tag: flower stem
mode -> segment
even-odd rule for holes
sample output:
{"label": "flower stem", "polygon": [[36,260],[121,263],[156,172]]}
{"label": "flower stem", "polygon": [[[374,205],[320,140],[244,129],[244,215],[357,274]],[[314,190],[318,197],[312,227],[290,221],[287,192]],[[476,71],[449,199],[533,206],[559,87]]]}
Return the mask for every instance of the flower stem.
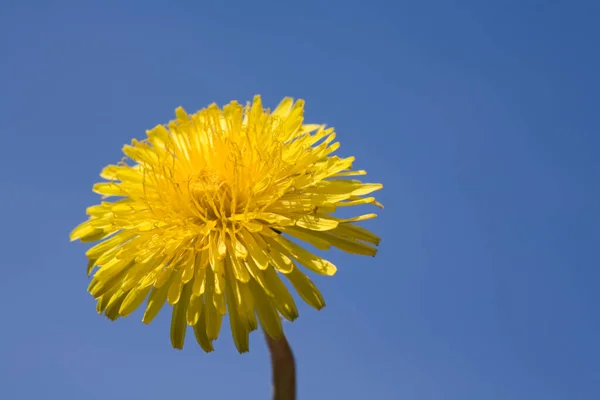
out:
{"label": "flower stem", "polygon": [[296,378],[294,357],[290,346],[284,334],[279,339],[274,339],[265,334],[265,336],[271,357],[273,384],[273,400],[296,400]]}

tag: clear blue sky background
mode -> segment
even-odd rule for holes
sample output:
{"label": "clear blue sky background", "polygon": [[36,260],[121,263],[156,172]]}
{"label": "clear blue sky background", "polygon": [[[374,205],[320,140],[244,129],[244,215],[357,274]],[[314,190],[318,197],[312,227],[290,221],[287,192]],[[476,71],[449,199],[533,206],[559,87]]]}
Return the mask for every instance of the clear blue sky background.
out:
{"label": "clear blue sky background", "polygon": [[383,237],[380,254],[374,259],[335,253],[330,257],[340,268],[336,277],[317,279],[329,305],[320,313],[300,304],[301,318],[286,328],[299,362],[300,399],[600,399],[599,292],[599,186],[599,2],[578,1],[310,1],[177,1],[0,1],[0,103],[1,169],[0,399],[268,399],[270,394],[270,365],[261,333],[251,335],[251,353],[239,356],[226,329],[212,355],[203,354],[190,335],[183,352],[170,349],[168,313],[164,312],[149,326],[142,325],[140,313],[114,324],[96,314],[93,299],[86,292],[84,245],[68,243],[68,232],[84,218],[84,209],[99,199],[90,190],[104,164],[119,161],[121,146],[154,125],[168,121],[179,104],[192,112],[212,102],[246,101],[259,92],[272,107],[285,95],[307,99],[307,120],[336,126],[342,144],[340,154],[357,156],[357,167],[369,169],[369,180],[385,183],[379,198],[387,207],[369,226]]}

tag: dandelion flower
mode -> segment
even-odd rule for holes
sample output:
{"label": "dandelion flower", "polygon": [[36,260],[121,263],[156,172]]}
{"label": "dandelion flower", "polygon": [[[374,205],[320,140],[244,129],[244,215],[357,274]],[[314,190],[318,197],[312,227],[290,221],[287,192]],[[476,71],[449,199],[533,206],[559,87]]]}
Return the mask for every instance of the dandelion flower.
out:
{"label": "dandelion flower", "polygon": [[382,184],[366,183],[350,178],[366,174],[364,170],[352,170],[353,157],[340,158],[331,154],[339,147],[333,128],[303,124],[304,101],[285,98],[273,112],[263,108],[260,96],[245,107],[234,101],[221,108],[214,104],[192,115],[177,107],[175,120],[147,131],[147,139],[123,147],[125,158],[119,164],[106,166],[100,174],[105,181],[94,185],[93,191],[103,196],[100,204],[87,208],[88,219],[73,230],[71,239],[97,243],[87,251],[88,274],[94,273],[88,289],[97,301],[97,311],[112,320],[129,315],[147,300],[142,321],[149,324],[166,303],[173,306],[170,335],[173,348],[183,348],[187,327],[192,325],[198,344],[207,352],[214,350],[212,343],[219,336],[223,317],[228,316],[234,342],[239,352],[249,351],[249,333],[260,325],[267,335],[276,339],[283,335],[280,315],[290,321],[299,317],[296,305],[282,278],[287,279],[305,302],[319,310],[325,305],[322,295],[300,266],[319,274],[334,276],[337,267],[298,244],[301,240],[321,250],[335,247],[349,253],[374,256],[380,238],[354,223],[376,217],[373,213],[344,219],[333,216],[337,208],[366,204],[381,205],[369,194],[382,188]]}

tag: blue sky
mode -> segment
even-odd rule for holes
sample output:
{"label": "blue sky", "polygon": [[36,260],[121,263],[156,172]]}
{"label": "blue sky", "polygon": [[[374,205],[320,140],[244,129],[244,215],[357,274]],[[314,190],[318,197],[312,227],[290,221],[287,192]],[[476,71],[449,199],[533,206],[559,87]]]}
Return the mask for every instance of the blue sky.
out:
{"label": "blue sky", "polygon": [[130,399],[268,399],[270,392],[270,365],[261,334],[251,335],[251,352],[240,357],[225,329],[213,354],[205,355],[189,336],[183,352],[170,349],[168,313],[164,312],[149,326],[142,325],[140,312],[113,324],[95,313],[94,301],[86,292],[84,245],[69,243],[68,232],[84,218],[84,209],[98,200],[90,189],[103,165],[120,160],[122,145],[157,124],[168,121],[179,104],[192,112],[212,102],[246,101],[259,92],[272,107],[285,95],[307,100],[306,120],[336,126],[343,156],[356,155],[357,167],[369,169],[368,180],[385,184],[378,197],[386,206],[379,219],[367,225],[384,239],[377,258],[359,258],[335,252],[329,257],[340,268],[335,278],[316,278],[329,304],[321,313],[299,303],[301,318],[285,327],[298,359],[300,399],[596,399],[600,397],[599,293],[600,271],[598,267],[600,177],[598,21],[600,6],[592,1],[327,1],[277,2],[232,0],[228,2],[139,1],[67,2],[2,1],[0,19],[0,133],[2,141],[0,205],[2,209],[0,303],[0,399]]}

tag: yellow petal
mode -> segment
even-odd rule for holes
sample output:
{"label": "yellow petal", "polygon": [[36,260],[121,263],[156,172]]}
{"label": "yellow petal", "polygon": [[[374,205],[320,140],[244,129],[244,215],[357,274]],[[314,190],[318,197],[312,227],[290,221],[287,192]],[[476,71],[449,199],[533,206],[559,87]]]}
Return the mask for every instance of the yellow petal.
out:
{"label": "yellow petal", "polygon": [[242,230],[241,234],[246,244],[250,256],[258,267],[258,268],[262,270],[266,269],[269,264],[269,258],[265,252],[263,251],[263,247],[258,243],[256,239],[261,237],[257,234],[256,236],[249,232]]}
{"label": "yellow petal", "polygon": [[121,305],[119,310],[119,314],[125,317],[129,315],[139,307],[147,296],[150,291],[151,285],[146,287],[140,287],[132,289],[127,295]]}
{"label": "yellow petal", "polygon": [[115,257],[121,259],[135,259],[139,253],[139,249],[145,246],[150,240],[149,235],[142,235],[132,238],[118,247],[118,251]]}
{"label": "yellow petal", "polygon": [[235,258],[246,259],[248,255],[248,251],[244,245],[242,241],[238,240],[238,239],[235,234],[231,234],[230,236],[231,240],[231,249],[228,251],[237,257]]}
{"label": "yellow petal", "polygon": [[301,129],[301,133],[304,134],[314,132],[314,131],[324,127],[323,125],[315,124],[304,124]]}
{"label": "yellow petal", "polygon": [[125,269],[118,274],[113,276],[109,279],[103,280],[98,279],[94,276],[88,287],[88,292],[94,296],[94,298],[98,298],[113,288],[120,288],[124,278],[126,271]]}
{"label": "yellow petal", "polygon": [[296,238],[311,244],[315,247],[320,250],[330,250],[331,244],[325,240],[322,239],[314,235],[310,232],[305,231],[305,230],[293,227],[286,227],[284,231],[285,233],[290,235]]}
{"label": "yellow petal", "polygon": [[296,220],[296,226],[311,230],[318,231],[327,231],[335,228],[339,224],[336,220],[320,215],[303,215]]}
{"label": "yellow petal", "polygon": [[336,173],[333,177],[340,177],[355,176],[359,176],[366,175],[367,172],[364,170],[358,170],[354,171],[349,171]]}
{"label": "yellow petal", "polygon": [[88,258],[99,258],[102,254],[119,246],[136,235],[134,232],[125,231],[121,231],[113,236],[99,243],[92,247],[85,253]]}
{"label": "yellow petal", "polygon": [[173,348],[179,349],[183,349],[187,326],[187,309],[191,292],[191,284],[187,284],[182,288],[181,299],[174,305],[172,314],[170,335]]}
{"label": "yellow petal", "polygon": [[161,270],[159,271],[155,282],[154,285],[157,288],[162,288],[170,279],[173,272],[173,266],[169,264],[163,266]]}
{"label": "yellow petal", "polygon": [[213,303],[216,308],[217,312],[221,315],[225,315],[226,313],[226,307],[225,294],[223,293],[219,293],[215,292],[213,295]]}
{"label": "yellow petal", "polygon": [[111,211],[109,206],[108,205],[109,203],[102,202],[101,204],[92,206],[86,208],[86,214],[92,217],[91,219],[94,220],[102,218],[106,216]]}
{"label": "yellow petal", "polygon": [[70,236],[71,242],[78,239],[83,242],[90,242],[95,241],[100,239],[107,234],[105,232],[103,229],[99,229],[92,226],[93,220],[88,220],[77,227],[73,230]]}
{"label": "yellow petal", "polygon": [[132,268],[128,270],[123,283],[123,289],[128,290],[138,285],[142,287],[153,285],[155,282],[158,271],[165,260],[163,256],[157,256],[159,257],[152,258],[145,262],[137,262]]}
{"label": "yellow petal", "polygon": [[200,314],[198,321],[194,327],[194,331],[196,339],[198,343],[205,352],[212,352],[214,349],[212,345],[212,340],[209,339],[207,334],[206,315],[204,308]]}
{"label": "yellow petal", "polygon": [[135,140],[132,140],[132,145],[127,145],[123,146],[122,150],[128,157],[137,162],[141,164],[146,164],[151,165],[159,163],[159,159],[155,150],[149,146]]}
{"label": "yellow petal", "polygon": [[284,127],[283,132],[287,132],[287,135],[283,137],[283,141],[286,142],[296,136],[298,132],[302,125],[303,120],[302,115],[303,117],[304,100],[298,99],[294,104],[291,110],[284,123]]}
{"label": "yellow petal", "polygon": [[[285,255],[276,250],[273,250],[269,252],[270,259],[273,266],[278,271],[285,274],[290,272],[293,268],[293,264],[291,260]],[[272,239],[268,239],[266,242],[273,243]]]}
{"label": "yellow petal", "polygon": [[208,340],[216,340],[218,337],[220,332],[222,321],[222,314],[217,309],[214,303],[215,292],[213,271],[210,268],[206,268],[206,287],[204,295],[205,303],[204,311],[206,314],[206,329]]}
{"label": "yellow petal", "polygon": [[269,223],[271,224],[275,224],[279,226],[290,226],[294,225],[295,221],[291,218],[278,214],[270,212],[264,212],[256,215],[255,218]]}
{"label": "yellow petal", "polygon": [[134,183],[142,183],[144,177],[140,170],[132,168],[128,166],[123,166],[109,165],[103,169],[100,175],[103,178],[109,180],[113,180],[128,181]]}
{"label": "yellow petal", "polygon": [[255,300],[256,311],[261,325],[266,333],[272,338],[276,339],[280,338],[283,332],[280,318],[276,308],[271,302],[270,298],[266,295],[260,286],[252,280],[249,285],[250,289]]}
{"label": "yellow petal", "polygon": [[236,279],[242,282],[246,283],[250,280],[250,276],[248,271],[243,263],[243,261],[234,256],[230,254],[228,258],[233,268],[233,273]]}
{"label": "yellow petal", "polygon": [[148,304],[144,315],[142,320],[145,324],[149,324],[157,315],[167,299],[169,286],[167,284],[157,289],[155,286],[152,290],[148,299]]}
{"label": "yellow petal", "polygon": [[371,213],[367,214],[366,214],[351,218],[347,219],[340,220],[340,222],[345,223],[347,223],[358,222],[372,219],[377,218],[377,214]]}
{"label": "yellow petal", "polygon": [[122,260],[114,259],[100,267],[100,269],[94,274],[94,278],[99,280],[106,281],[111,279],[124,272],[135,264],[133,260]]}
{"label": "yellow petal", "polygon": [[323,297],[319,290],[309,278],[297,268],[294,268],[292,272],[284,276],[291,282],[295,289],[304,301],[311,306],[319,310],[325,307],[325,302]]}
{"label": "yellow petal", "polygon": [[104,313],[105,310],[112,297],[113,297],[115,293],[117,293],[120,289],[118,285],[114,285],[110,287],[100,296],[95,296],[97,303],[96,305],[97,311],[100,314]]}
{"label": "yellow petal", "polygon": [[374,244],[375,245],[379,245],[380,241],[379,237],[368,230],[362,227],[352,224],[339,224],[337,228],[330,233],[348,238],[352,238]]}
{"label": "yellow petal", "polygon": [[146,133],[148,137],[150,142],[156,147],[164,147],[169,138],[169,133],[167,129],[162,125],[158,125],[150,131],[149,129]]}
{"label": "yellow petal", "polygon": [[87,290],[95,299],[99,299],[101,297],[116,286],[115,282],[111,281],[107,282],[100,281],[93,278],[88,286]]}
{"label": "yellow petal", "polygon": [[295,320],[298,316],[298,312],[296,305],[292,296],[285,285],[280,279],[276,271],[271,267],[264,272],[265,276],[265,281],[270,290],[273,294],[272,301],[282,315],[287,319],[291,321]]}
{"label": "yellow petal", "polygon": [[376,256],[377,249],[354,238],[351,238],[335,235],[332,230],[327,232],[307,232],[307,234],[311,234],[319,238],[348,253],[353,254],[372,256]]}
{"label": "yellow petal", "polygon": [[281,118],[287,118],[290,113],[291,112],[294,101],[294,99],[290,97],[285,97],[280,103],[273,112],[272,115]]}
{"label": "yellow petal", "polygon": [[363,183],[357,180],[345,180],[337,179],[339,180],[321,181],[313,187],[305,188],[306,193],[336,194],[348,194],[352,196],[362,196],[384,188],[382,184],[374,183]]}
{"label": "yellow petal", "polygon": [[186,259],[182,262],[180,267],[183,271],[182,275],[182,279],[183,283],[187,283],[191,281],[194,276],[195,268],[195,256],[194,252],[190,251],[186,254]]}
{"label": "yellow petal", "polygon": [[225,282],[224,275],[225,277],[224,268],[224,260],[220,259],[217,259],[215,264],[212,265],[214,274],[215,290],[216,294],[223,294],[225,287]]}
{"label": "yellow petal", "polygon": [[114,182],[101,182],[103,183],[98,183],[93,186],[93,191],[106,197],[117,196],[123,196],[128,195],[119,184]]}
{"label": "yellow petal", "polygon": [[168,304],[173,305],[179,302],[181,295],[183,286],[182,275],[182,270],[178,270],[173,273],[173,279],[172,277],[169,287],[167,300],[168,299]]}
{"label": "yellow petal", "polygon": [[262,289],[269,296],[273,296],[273,294],[268,287],[267,283],[265,281],[264,276],[264,272],[257,267],[254,261],[249,257],[245,262],[245,266],[252,277],[258,284]]}
{"label": "yellow petal", "polygon": [[313,254],[285,238],[279,235],[274,238],[275,242],[280,245],[279,248],[293,258],[299,261],[303,265],[317,273],[330,276],[334,275],[336,273],[337,269],[332,263]]}
{"label": "yellow petal", "polygon": [[206,285],[206,281],[205,276],[206,268],[201,267],[197,267],[195,271],[195,274],[194,278],[192,291],[195,296],[199,297],[204,293]]}
{"label": "yellow petal", "polygon": [[111,297],[108,303],[105,310],[105,314],[110,320],[114,321],[120,317],[119,310],[127,294],[127,293],[120,289]]}
{"label": "yellow petal", "polygon": [[95,259],[91,259],[88,261],[87,270],[87,275],[89,276],[93,270],[93,269],[96,265],[96,261]]}
{"label": "yellow petal", "polygon": [[183,107],[179,106],[180,107],[177,107],[175,111],[176,117],[179,120],[185,122],[189,121],[189,117],[187,113]]}
{"label": "yellow petal", "polygon": [[248,329],[252,332],[258,328],[258,322],[255,313],[255,302],[248,284],[238,281],[237,283],[240,294],[242,301],[240,305],[241,306],[240,311],[242,318],[248,325]]}
{"label": "yellow petal", "polygon": [[353,254],[363,255],[370,256],[375,256],[377,252],[377,249],[367,244],[360,242],[356,240],[348,239],[330,234],[322,238],[326,239],[334,246],[348,253]]}
{"label": "yellow petal", "polygon": [[217,246],[217,250],[218,258],[222,260],[223,259],[224,259],[227,253],[227,246],[225,240],[225,236],[224,234],[220,234],[219,236],[218,234]]}
{"label": "yellow petal", "polygon": [[192,326],[196,325],[200,317],[203,307],[203,300],[201,296],[199,298],[192,293],[188,307],[187,312],[187,324]]}
{"label": "yellow petal", "polygon": [[97,301],[97,312],[100,314],[104,313],[105,310],[113,296],[119,291],[119,287],[115,285],[111,287],[107,290],[100,296],[96,297]]}
{"label": "yellow petal", "polygon": [[237,304],[235,297],[236,287],[235,289],[236,281],[232,276],[231,278],[226,280],[227,285],[226,288],[226,293],[227,305],[232,336],[237,349],[241,353],[249,351],[249,326],[242,319],[240,315],[240,308]]}
{"label": "yellow petal", "polygon": [[383,208],[380,203],[376,201],[375,197],[368,197],[364,198],[360,198],[352,200],[337,202],[335,206],[341,207],[354,206],[366,204],[373,204],[381,208]]}
{"label": "yellow petal", "polygon": [[104,252],[98,259],[97,261],[97,265],[103,266],[108,263],[112,261],[117,261],[116,258],[117,252],[118,254],[119,248],[117,247],[113,247],[113,248],[109,250]]}

